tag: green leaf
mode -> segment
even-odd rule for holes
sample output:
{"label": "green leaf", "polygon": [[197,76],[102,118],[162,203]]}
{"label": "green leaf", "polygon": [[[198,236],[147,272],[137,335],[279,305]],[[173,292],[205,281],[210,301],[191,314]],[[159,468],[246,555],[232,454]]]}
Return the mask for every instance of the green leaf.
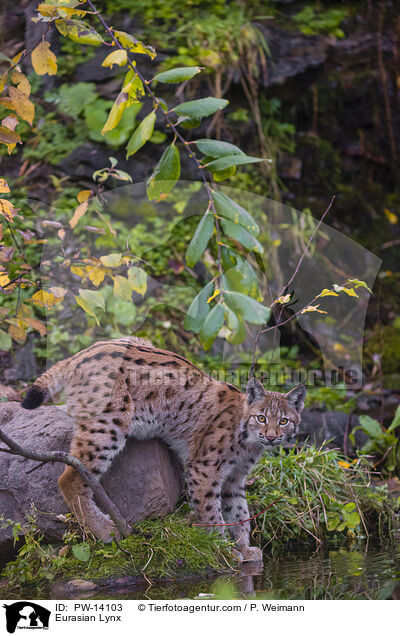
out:
{"label": "green leaf", "polygon": [[79,289],[79,296],[74,296],[77,303],[86,313],[94,318],[98,326],[100,325],[97,315],[96,310],[100,309],[105,310],[105,303],[104,298],[100,291],[96,291],[81,289]]}
{"label": "green leaf", "polygon": [[175,145],[171,144],[164,152],[153,173],[147,183],[147,194],[149,199],[151,200],[155,199],[159,201],[164,200],[173,189],[180,175],[180,159],[179,152]]}
{"label": "green leaf", "polygon": [[363,430],[365,432],[373,439],[378,439],[383,438],[384,434],[378,421],[375,420],[369,416],[365,415],[360,415],[359,420]]}
{"label": "green leaf", "polygon": [[114,315],[117,323],[122,325],[126,327],[131,327],[135,319],[137,311],[135,304],[131,301],[127,302],[122,300],[118,297],[112,296],[107,303],[107,311]]}
{"label": "green leaf", "polygon": [[189,267],[193,267],[197,262],[205,251],[214,229],[214,219],[213,214],[208,211],[201,219],[189,244],[186,254],[186,262]]}
{"label": "green leaf", "polygon": [[207,316],[205,320],[199,335],[202,344],[205,350],[209,349],[222,326],[224,322],[224,310],[222,305],[218,304],[213,307]]}
{"label": "green leaf", "polygon": [[156,74],[153,79],[163,83],[179,83],[183,81],[189,80],[197,74],[201,72],[200,67],[196,66],[192,67],[179,67],[163,72]]}
{"label": "green leaf", "polygon": [[236,154],[232,154],[214,160],[204,166],[212,172],[218,172],[234,166],[247,164],[251,164],[267,160],[260,158],[244,155]]}
{"label": "green leaf", "polygon": [[200,120],[224,108],[229,104],[228,100],[211,97],[200,99],[182,103],[177,106],[172,110],[179,115],[192,119]]}
{"label": "green leaf", "polygon": [[147,290],[147,273],[142,269],[138,267],[131,267],[128,271],[128,278],[131,289],[140,294],[141,294],[143,297]]}
{"label": "green leaf", "polygon": [[107,254],[100,257],[100,260],[102,264],[106,267],[118,267],[122,262],[122,254],[120,253],[110,253],[112,254]]}
{"label": "green leaf", "polygon": [[119,297],[125,301],[131,301],[132,297],[132,289],[130,283],[127,278],[122,276],[118,275],[114,277],[114,284],[113,291],[114,295]]}
{"label": "green leaf", "polygon": [[227,338],[226,338],[228,342],[234,345],[242,344],[246,338],[247,337],[247,333],[244,322],[239,317],[239,324],[238,329],[227,335]]}
{"label": "green leaf", "polygon": [[222,218],[221,222],[224,232],[229,236],[240,243],[248,249],[260,254],[263,253],[263,247],[256,238],[240,225],[229,220]]}
{"label": "green leaf", "polygon": [[193,300],[188,310],[184,320],[184,328],[192,331],[196,333],[199,333],[206,318],[210,311],[210,306],[207,302],[214,288],[214,284],[211,280],[196,296]]}
{"label": "green leaf", "polygon": [[242,317],[246,321],[252,324],[266,324],[270,316],[271,310],[252,298],[239,292],[231,292],[224,289],[224,299],[226,303],[237,315]]}
{"label": "green leaf", "polygon": [[131,138],[128,143],[127,147],[127,151],[126,158],[136,153],[151,137],[153,133],[156,117],[155,111],[153,111],[142,120],[138,127],[134,132]]}
{"label": "green leaf", "polygon": [[56,20],[55,23],[58,30],[63,36],[67,36],[74,41],[80,44],[87,44],[97,46],[104,43],[104,41],[100,34],[91,26],[79,20],[73,19],[67,19],[63,20]]}
{"label": "green leaf", "polygon": [[91,552],[90,546],[89,544],[84,542],[79,544],[72,545],[72,552],[75,558],[83,562],[87,562],[89,560]]}
{"label": "green leaf", "polygon": [[233,144],[227,142],[219,141],[208,139],[200,139],[195,141],[198,148],[203,154],[212,158],[218,158],[222,157],[236,154],[245,156],[245,153],[238,147]]}
{"label": "green leaf", "polygon": [[236,166],[231,166],[231,167],[221,171],[213,172],[213,175],[214,181],[218,183],[223,181],[229,178],[235,174],[236,170]]}
{"label": "green leaf", "polygon": [[232,291],[237,291],[246,294],[259,301],[262,301],[260,294],[257,276],[254,270],[248,261],[244,259],[239,259],[237,265],[226,270],[223,276],[223,288]]}
{"label": "green leaf", "polygon": [[400,405],[399,405],[396,410],[393,421],[392,422],[388,428],[388,432],[390,432],[394,430],[399,426],[400,426]]}
{"label": "green leaf", "polygon": [[0,350],[2,351],[6,351],[10,349],[12,344],[12,339],[10,335],[4,331],[5,330],[0,329]]}
{"label": "green leaf", "polygon": [[224,194],[213,190],[212,195],[216,212],[234,222],[234,223],[242,225],[248,232],[254,236],[258,235],[260,231],[256,222],[247,210]]}

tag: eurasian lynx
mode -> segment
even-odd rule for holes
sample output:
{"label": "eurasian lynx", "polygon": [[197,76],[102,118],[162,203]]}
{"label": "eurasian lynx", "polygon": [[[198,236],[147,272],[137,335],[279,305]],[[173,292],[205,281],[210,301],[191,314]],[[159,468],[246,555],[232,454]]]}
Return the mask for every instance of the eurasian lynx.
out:
{"label": "eurasian lynx", "polygon": [[[46,399],[64,389],[68,412],[75,419],[75,432],[71,445],[71,453],[80,459],[91,471],[99,476],[108,469],[113,459],[123,449],[127,436],[139,439],[160,438],[176,453],[182,463],[189,497],[197,512],[199,524],[231,524],[247,519],[249,515],[245,493],[245,479],[264,449],[279,445],[296,432],[304,402],[306,390],[301,384],[286,394],[266,391],[255,377],[248,382],[245,395],[230,384],[213,379],[180,355],[153,347],[149,341],[133,338],[124,338],[97,343],[66,360],[57,363],[40,377],[29,390],[22,406],[28,409],[37,408]],[[67,504],[97,537],[109,542],[117,532],[111,520],[95,504],[87,486],[73,467],[67,467],[59,480],[60,489]],[[261,550],[249,545],[250,523],[227,526],[245,560],[261,560]]]}

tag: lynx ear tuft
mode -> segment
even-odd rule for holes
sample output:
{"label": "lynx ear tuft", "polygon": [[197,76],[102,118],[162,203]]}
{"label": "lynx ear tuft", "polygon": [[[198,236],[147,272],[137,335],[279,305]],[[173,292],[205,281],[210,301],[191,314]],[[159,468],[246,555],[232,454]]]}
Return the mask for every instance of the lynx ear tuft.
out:
{"label": "lynx ear tuft", "polygon": [[252,404],[255,401],[261,400],[265,396],[266,392],[261,382],[254,377],[252,377],[248,382],[246,388],[246,392],[248,404]]}
{"label": "lynx ear tuft", "polygon": [[287,393],[284,396],[288,403],[293,408],[300,414],[304,408],[304,404],[306,395],[306,389],[302,383],[292,389]]}

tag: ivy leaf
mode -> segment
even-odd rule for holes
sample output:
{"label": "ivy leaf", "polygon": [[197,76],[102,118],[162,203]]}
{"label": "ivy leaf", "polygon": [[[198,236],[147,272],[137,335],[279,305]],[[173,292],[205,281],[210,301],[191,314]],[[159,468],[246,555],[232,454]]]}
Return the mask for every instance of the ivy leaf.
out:
{"label": "ivy leaf", "polygon": [[236,154],[230,154],[214,160],[204,165],[212,172],[218,172],[234,166],[247,164],[251,164],[268,160],[251,156]]}
{"label": "ivy leaf", "polygon": [[134,132],[131,138],[128,143],[127,147],[127,151],[126,158],[136,153],[151,137],[153,133],[156,117],[155,110],[145,117]]}
{"label": "ivy leaf", "polygon": [[214,287],[214,283],[211,281],[195,296],[185,316],[184,323],[184,329],[193,331],[195,333],[199,333],[206,317],[210,311],[210,306],[207,301]]}
{"label": "ivy leaf", "polygon": [[35,71],[39,75],[53,75],[57,74],[57,58],[55,54],[50,50],[50,44],[46,41],[41,41],[35,48],[31,53],[31,57],[32,65]]}
{"label": "ivy leaf", "polygon": [[197,74],[201,72],[201,68],[197,66],[192,67],[179,67],[163,72],[156,74],[153,79],[154,80],[164,83],[179,83],[183,81],[189,80]]}
{"label": "ivy leaf", "polygon": [[199,139],[195,141],[195,142],[199,150],[205,155],[212,158],[218,158],[222,157],[236,154],[245,156],[245,153],[238,147],[233,144],[226,142],[209,139]]}
{"label": "ivy leaf", "polygon": [[164,200],[173,189],[180,175],[180,156],[177,147],[172,143],[164,152],[153,173],[150,177],[147,183],[147,193],[149,200],[155,199],[158,201]]}
{"label": "ivy leaf", "polygon": [[264,252],[263,247],[256,238],[240,225],[229,220],[222,218],[221,222],[224,232],[229,236],[240,243],[248,249],[261,254]]}
{"label": "ivy leaf", "polygon": [[271,312],[270,308],[264,306],[254,299],[240,292],[232,292],[224,289],[224,298],[227,304],[235,313],[246,321],[252,324],[263,324],[267,323]]}
{"label": "ivy leaf", "polygon": [[182,103],[177,106],[172,110],[181,116],[191,119],[199,120],[215,113],[215,112],[224,108],[229,104],[228,100],[211,97],[200,99]]}
{"label": "ivy leaf", "polygon": [[222,305],[218,304],[213,307],[205,319],[203,325],[199,334],[200,340],[205,350],[208,350],[211,346],[220,329],[222,328],[224,321],[224,310]]}
{"label": "ivy leaf", "polygon": [[214,216],[208,211],[203,216],[200,221],[191,240],[186,253],[186,262],[189,267],[193,267],[197,262],[205,251],[214,229]]}
{"label": "ivy leaf", "polygon": [[222,216],[227,218],[235,223],[243,226],[248,232],[254,236],[258,235],[260,231],[256,222],[247,210],[221,192],[212,191],[212,195],[216,212]]}

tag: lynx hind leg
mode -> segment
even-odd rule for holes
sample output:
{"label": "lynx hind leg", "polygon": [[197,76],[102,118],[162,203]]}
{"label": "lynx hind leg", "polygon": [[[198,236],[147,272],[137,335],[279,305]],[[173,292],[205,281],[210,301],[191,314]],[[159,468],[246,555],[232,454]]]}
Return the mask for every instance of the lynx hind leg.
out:
{"label": "lynx hind leg", "polygon": [[[217,471],[212,472],[209,467],[205,469],[201,462],[200,464],[195,463],[187,468],[185,477],[189,498],[195,509],[197,514],[197,518],[196,523],[203,525],[203,523],[206,530],[217,529],[222,535],[224,532],[224,521],[221,511],[221,500],[220,496],[221,488],[221,479]],[[209,470],[208,474],[205,470]]]}
{"label": "lynx hind leg", "polygon": [[[115,455],[119,453],[125,445],[126,435],[125,427],[121,419],[116,418],[110,420],[110,424],[106,425],[104,418],[97,421],[80,418],[77,421],[77,429],[72,441],[70,452],[76,457],[93,473],[99,477],[108,470]],[[68,466],[59,479],[58,483],[64,499],[70,509],[75,515],[80,523],[97,537],[105,542],[111,542],[113,537],[118,538],[118,531],[109,517],[100,510],[93,500],[93,493],[78,472],[72,467]],[[121,423],[119,427],[115,422],[116,419]]]}

